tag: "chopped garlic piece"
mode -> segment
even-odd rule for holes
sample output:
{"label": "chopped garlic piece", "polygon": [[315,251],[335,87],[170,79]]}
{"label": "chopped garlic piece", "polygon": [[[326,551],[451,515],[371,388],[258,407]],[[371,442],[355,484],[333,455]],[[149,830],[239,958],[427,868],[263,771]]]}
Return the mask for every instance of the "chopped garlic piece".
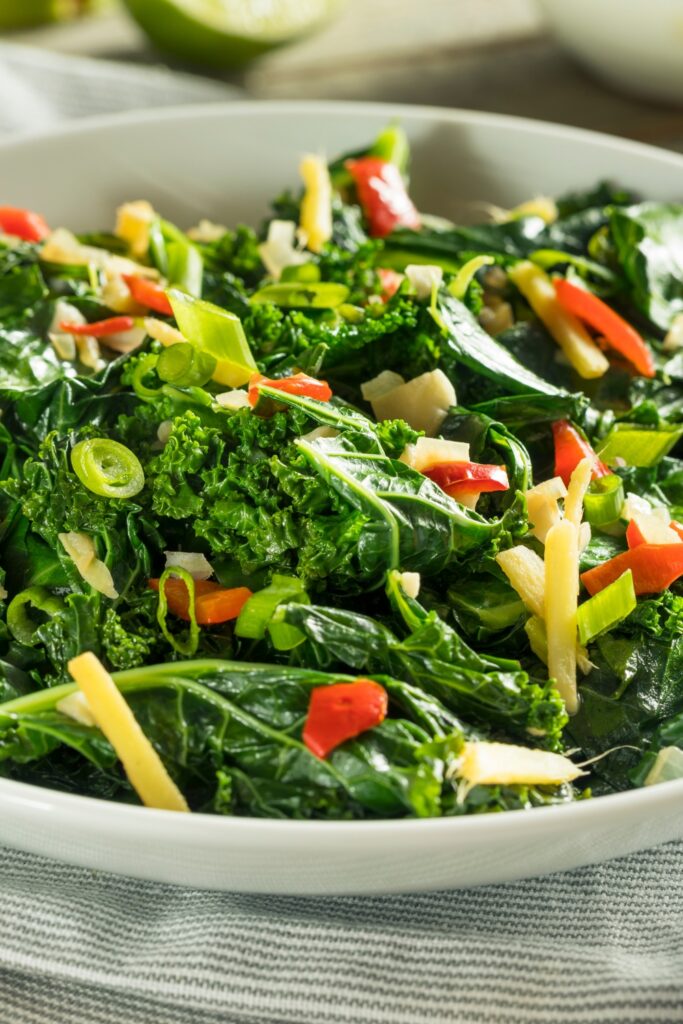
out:
{"label": "chopped garlic piece", "polygon": [[125,203],[117,209],[115,235],[127,243],[133,256],[140,258],[145,256],[149,250],[150,228],[156,217],[155,211],[151,204],[144,199]]}
{"label": "chopped garlic piece", "polygon": [[527,300],[536,315],[544,324],[559,346],[569,362],[582,378],[591,379],[603,376],[609,367],[609,362],[594,342],[580,321],[561,307],[557,299],[551,278],[539,267],[527,260],[518,262],[508,270],[509,277]]}
{"label": "chopped garlic piece", "polygon": [[548,664],[549,676],[553,679],[569,713],[574,714],[578,709],[576,674],[577,615],[579,582],[578,553],[578,532],[575,525],[566,518],[551,528],[546,538],[545,555],[545,618],[548,641]]}
{"label": "chopped garlic piece", "polygon": [[664,339],[662,348],[666,352],[674,352],[683,347],[683,314],[679,314],[674,318],[668,331]]}
{"label": "chopped garlic piece", "polygon": [[443,269],[437,265],[419,264],[416,265],[410,264],[405,267],[405,275],[415,291],[417,298],[422,300],[431,298],[433,288],[438,289],[443,281]]}
{"label": "chopped garlic piece", "polygon": [[144,320],[144,327],[148,335],[154,339],[160,342],[163,346],[168,347],[175,344],[184,343],[186,339],[178,329],[165,322],[153,317],[146,317]]}
{"label": "chopped garlic piece", "polygon": [[48,337],[59,358],[66,361],[73,361],[76,357],[76,345],[74,336],[61,330],[60,323],[67,322],[73,324],[84,324],[86,319],[78,308],[60,298],[55,304],[52,320],[48,328]]}
{"label": "chopped garlic piece", "polygon": [[545,610],[545,597],[546,577],[545,566],[543,561],[536,552],[522,545],[519,545],[500,552],[496,556],[496,561],[529,611],[540,618],[544,618]]}
{"label": "chopped garlic piece", "polygon": [[465,742],[464,750],[455,774],[472,785],[557,785],[570,782],[581,776],[583,772],[567,758],[555,753],[504,743],[476,741]]}
{"label": "chopped garlic piece", "polygon": [[95,546],[91,537],[84,533],[75,532],[59,533],[58,538],[68,555],[72,560],[81,576],[88,584],[108,598],[114,599],[119,596],[114,584],[110,570],[101,560],[97,558]]}
{"label": "chopped garlic piece", "polygon": [[306,155],[300,163],[300,171],[304,184],[304,192],[300,209],[300,226],[306,235],[308,249],[316,253],[320,252],[324,244],[332,237],[332,187],[326,162],[318,155]]}
{"label": "chopped garlic piece", "polygon": [[275,280],[279,280],[283,271],[286,267],[303,264],[310,261],[310,256],[296,247],[297,225],[292,221],[278,220],[276,219],[270,222],[266,241],[258,246],[259,255],[268,272]]}
{"label": "chopped garlic piece", "polygon": [[98,725],[116,752],[132,785],[145,805],[161,809],[187,812],[189,808],[183,796],[169,775],[158,754],[142,730],[133,713],[111,676],[92,652],[86,652],[68,662],[69,671],[86,698],[91,711]]}
{"label": "chopped garlic piece", "polygon": [[104,367],[105,362],[101,357],[101,352],[98,339],[87,335],[75,336],[75,341],[79,360],[83,365],[96,371],[98,371]]}
{"label": "chopped garlic piece", "polygon": [[423,374],[370,401],[377,420],[396,419],[403,419],[416,430],[420,430],[429,436],[434,436],[448,414],[450,407],[457,403],[456,394],[452,384],[442,370],[435,370]]}
{"label": "chopped garlic piece", "polygon": [[81,691],[76,691],[57,702],[55,706],[56,710],[77,722],[80,724],[90,727],[96,726],[96,721],[85,696]]}
{"label": "chopped garlic piece", "polygon": [[74,361],[76,357],[76,345],[74,336],[63,333],[50,333],[49,339],[59,358],[65,361]]}
{"label": "chopped garlic piece", "polygon": [[171,434],[173,427],[173,422],[170,418],[160,423],[157,429],[157,437],[162,446],[165,446]]}
{"label": "chopped garlic piece", "polygon": [[594,463],[592,458],[584,458],[578,464],[571,475],[564,506],[564,516],[578,528],[580,526],[583,515],[583,504],[585,496],[591,481]]}
{"label": "chopped garlic piece", "polygon": [[561,515],[558,504],[558,495],[553,493],[550,489],[544,486],[552,481],[546,482],[528,490],[526,494],[528,519],[532,535],[544,543],[551,527],[561,520]]}
{"label": "chopped garlic piece", "polygon": [[412,572],[404,572],[399,574],[398,581],[406,596],[413,599],[417,599],[420,591],[421,583],[421,577],[420,573]]}
{"label": "chopped garlic piece", "polygon": [[413,444],[407,445],[400,457],[399,461],[403,462],[417,470],[423,472],[432,467],[441,463],[470,461],[470,447],[468,443],[433,438],[421,437]]}
{"label": "chopped garlic piece", "polygon": [[236,411],[242,408],[248,408],[250,404],[247,392],[241,389],[233,389],[233,390],[221,393],[215,396],[216,403],[221,407],[228,410]]}
{"label": "chopped garlic piece", "polygon": [[658,516],[653,514],[637,514],[631,518],[644,538],[645,543],[657,545],[683,543],[683,541],[679,534]]}
{"label": "chopped garlic piece", "polygon": [[125,354],[132,352],[141,346],[147,335],[146,328],[136,326],[127,331],[104,336],[99,339],[100,344],[110,349],[115,352]]}
{"label": "chopped garlic piece", "polygon": [[389,370],[384,370],[375,377],[368,381],[361,383],[360,388],[363,399],[369,403],[379,398],[405,383],[405,379],[401,375]]}
{"label": "chopped garlic piece", "polygon": [[145,308],[135,301],[126,283],[120,273],[115,273],[105,268],[102,274],[103,282],[101,288],[101,299],[103,303],[116,313],[131,315],[140,315],[145,312]]}
{"label": "chopped garlic piece", "polygon": [[333,438],[338,436],[339,431],[327,425],[323,425],[313,429],[309,432],[301,436],[301,440],[308,442],[313,441],[319,438]]}
{"label": "chopped garlic piece", "polygon": [[590,522],[581,522],[579,529],[578,540],[579,552],[582,554],[590,542],[592,534]]}
{"label": "chopped garlic piece", "polygon": [[73,233],[63,228],[58,228],[45,241],[40,251],[41,259],[54,263],[72,265],[92,265],[99,269],[120,275],[131,274],[156,279],[161,275],[154,268],[148,267],[100,248],[81,244]]}
{"label": "chopped garlic piece", "polygon": [[198,225],[187,230],[187,235],[192,241],[209,244],[220,240],[228,231],[227,227],[219,223],[215,223],[208,219],[202,218]]}
{"label": "chopped garlic piece", "polygon": [[184,569],[196,580],[207,580],[215,573],[211,564],[202,553],[175,551],[165,551],[166,565],[166,569],[177,567]]}
{"label": "chopped garlic piece", "polygon": [[672,517],[669,507],[663,504],[652,504],[647,500],[632,492],[627,492],[626,497],[621,512],[621,519],[630,520],[634,518],[638,515],[652,515],[657,517],[667,526],[670,522]]}

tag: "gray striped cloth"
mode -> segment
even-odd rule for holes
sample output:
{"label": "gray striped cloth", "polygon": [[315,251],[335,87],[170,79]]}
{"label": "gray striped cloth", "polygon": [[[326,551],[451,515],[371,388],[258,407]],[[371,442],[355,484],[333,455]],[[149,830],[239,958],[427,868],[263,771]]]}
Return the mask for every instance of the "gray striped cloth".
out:
{"label": "gray striped cloth", "polygon": [[130,880],[68,867],[32,856],[6,852],[2,861],[2,912],[0,916],[0,1021],[4,1024],[324,1024],[647,1024],[683,1022],[683,845],[677,844],[621,860],[539,880],[461,891],[379,898],[300,899],[204,892]]}
{"label": "gray striped cloth", "polygon": [[[428,1024],[672,1024],[683,1021],[683,843],[622,860],[540,880],[472,890],[401,897],[309,900],[201,892],[141,882],[70,867],[12,851],[0,851],[0,1024]],[[139,106],[226,98],[225,86],[155,71],[41,55],[0,45],[0,131],[45,127],[65,118]]]}

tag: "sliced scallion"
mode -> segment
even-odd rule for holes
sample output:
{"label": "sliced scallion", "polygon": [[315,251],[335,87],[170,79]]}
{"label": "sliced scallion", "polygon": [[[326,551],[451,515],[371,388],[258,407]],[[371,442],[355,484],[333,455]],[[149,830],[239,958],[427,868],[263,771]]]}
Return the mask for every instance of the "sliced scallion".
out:
{"label": "sliced scallion", "polygon": [[288,650],[302,641],[303,636],[299,630],[283,622],[271,622],[279,605],[289,602],[308,603],[309,599],[302,583],[298,578],[274,574],[270,585],[252,595],[243,607],[235,625],[235,635],[248,639],[263,639],[267,630],[277,650]]}
{"label": "sliced scallion", "polygon": [[14,638],[20,643],[27,646],[32,646],[37,642],[35,634],[40,625],[29,614],[29,609],[33,608],[48,618],[52,617],[62,611],[65,606],[62,599],[54,595],[44,587],[37,586],[25,589],[14,597],[7,608],[7,625]]}
{"label": "sliced scallion", "polygon": [[616,460],[623,460],[628,466],[639,467],[649,467],[658,463],[672,448],[683,435],[683,426],[651,427],[626,423],[617,423],[612,428],[597,453],[600,459],[610,465],[614,465]]}
{"label": "sliced scallion", "polygon": [[332,282],[314,283],[283,282],[275,284],[266,285],[251,296],[251,302],[259,304],[269,302],[284,308],[307,308],[328,309],[335,308],[344,303],[350,292],[346,285]]}
{"label": "sliced scallion", "polygon": [[593,526],[598,527],[605,526],[616,521],[620,515],[624,502],[624,492],[622,480],[617,475],[613,474],[593,480],[584,497],[584,510],[586,520]]}
{"label": "sliced scallion", "polygon": [[320,269],[318,265],[310,261],[302,264],[293,264],[283,268],[280,277],[280,283],[293,283],[291,282],[310,284],[320,282]]}
{"label": "sliced scallion", "polygon": [[492,256],[484,255],[479,255],[473,257],[469,260],[460,268],[448,287],[449,292],[457,299],[460,300],[464,298],[475,275],[482,267],[494,264],[495,260]]}
{"label": "sliced scallion", "polygon": [[217,363],[212,379],[231,387],[240,387],[248,381],[257,368],[240,320],[235,314],[174,288],[169,290],[168,295],[181,333],[197,349],[212,356]]}
{"label": "sliced scallion", "polygon": [[71,452],[71,462],[75,473],[83,485],[95,494],[109,498],[124,499],[133,497],[142,490],[145,480],[141,463],[135,454],[123,444],[107,438],[93,438],[76,443]]}
{"label": "sliced scallion", "polygon": [[577,613],[578,630],[581,644],[585,645],[602,633],[610,629],[629,615],[636,607],[636,598],[631,570],[629,569],[616,580],[601,591],[579,606]]}
{"label": "sliced scallion", "polygon": [[165,382],[179,387],[202,386],[211,379],[216,369],[217,361],[213,356],[198,349],[188,343],[180,343],[166,348],[160,353],[156,367],[157,375]]}

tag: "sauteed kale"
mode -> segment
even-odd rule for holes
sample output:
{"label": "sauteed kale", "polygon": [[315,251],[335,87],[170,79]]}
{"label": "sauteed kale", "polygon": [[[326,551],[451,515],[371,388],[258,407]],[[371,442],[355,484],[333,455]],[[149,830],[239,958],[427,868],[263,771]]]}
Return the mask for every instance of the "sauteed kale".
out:
{"label": "sauteed kale", "polygon": [[0,567],[0,770],[8,778],[100,797],[180,810],[294,818],[345,818],[458,815],[559,803],[683,776],[683,392],[683,205],[645,201],[607,184],[554,200],[538,196],[509,211],[492,207],[486,223],[459,226],[417,210],[408,193],[408,145],[400,128],[391,125],[366,149],[327,164],[318,156],[301,159],[302,189],[279,197],[259,230],[203,222],[185,232],[141,199],[118,209],[113,233],[76,235],[27,210],[0,206]]}

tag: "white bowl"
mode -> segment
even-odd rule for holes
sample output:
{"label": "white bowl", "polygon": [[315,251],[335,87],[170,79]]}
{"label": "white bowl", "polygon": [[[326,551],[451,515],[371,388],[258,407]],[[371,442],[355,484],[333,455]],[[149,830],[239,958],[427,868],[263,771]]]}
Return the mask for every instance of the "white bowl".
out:
{"label": "white bowl", "polygon": [[677,103],[683,103],[683,0],[566,0],[538,0],[548,22],[560,41],[596,74],[629,93]]}
{"label": "white bowl", "polygon": [[[683,190],[683,157],[649,147],[583,131],[517,119],[463,111],[340,103],[235,104],[105,118],[48,135],[0,145],[0,194],[3,202],[39,209],[53,223],[79,229],[107,227],[120,200],[145,197],[184,226],[205,215],[229,223],[259,221],[270,198],[296,182],[299,154],[314,149],[333,155],[362,145],[390,120],[399,119],[413,143],[413,193],[422,209],[458,217],[473,201],[488,200],[506,207],[538,193],[555,194],[611,178],[661,200],[679,199]],[[0,842],[88,867],[193,886],[231,890],[308,895],[399,892],[500,882],[579,866],[622,855],[683,836],[683,781],[565,806],[468,818],[374,822],[306,822],[186,815],[113,804],[0,779]]]}

